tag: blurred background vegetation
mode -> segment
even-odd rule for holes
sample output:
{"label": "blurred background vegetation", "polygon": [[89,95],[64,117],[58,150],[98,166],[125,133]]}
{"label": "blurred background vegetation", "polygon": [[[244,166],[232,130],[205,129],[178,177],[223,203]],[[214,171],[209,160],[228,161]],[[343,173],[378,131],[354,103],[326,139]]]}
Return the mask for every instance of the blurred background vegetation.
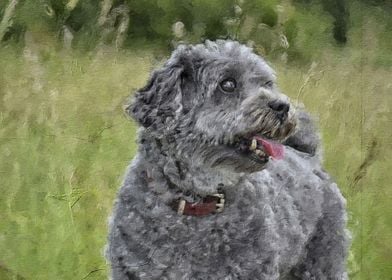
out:
{"label": "blurred background vegetation", "polygon": [[135,125],[122,114],[122,105],[129,94],[144,84],[151,70],[162,62],[174,46],[181,42],[197,43],[205,39],[233,38],[251,46],[260,54],[266,57],[277,70],[280,86],[296,103],[302,103],[317,119],[324,142],[324,165],[340,186],[348,204],[349,224],[353,239],[348,265],[351,279],[392,279],[392,160],[391,68],[392,64],[392,1],[386,0],[100,0],[0,0],[0,279],[106,279],[108,271],[103,255],[107,231],[107,219],[124,170],[135,152]]}

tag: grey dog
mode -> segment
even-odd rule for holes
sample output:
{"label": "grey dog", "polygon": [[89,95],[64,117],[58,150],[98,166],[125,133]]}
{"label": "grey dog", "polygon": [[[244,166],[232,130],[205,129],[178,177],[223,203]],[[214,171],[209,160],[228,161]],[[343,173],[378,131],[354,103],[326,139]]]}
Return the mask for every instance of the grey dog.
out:
{"label": "grey dog", "polygon": [[323,170],[320,163],[318,136],[308,114],[300,110],[295,111],[288,98],[280,92],[275,83],[275,74],[271,67],[249,48],[235,41],[219,40],[196,45],[180,45],[165,64],[153,73],[146,86],[137,92],[127,111],[141,126],[138,135],[139,149],[126,174],[122,187],[119,191],[111,221],[107,256],[111,264],[113,279],[313,279],[347,279],[345,263],[349,241],[346,225],[345,201],[337,186]]}

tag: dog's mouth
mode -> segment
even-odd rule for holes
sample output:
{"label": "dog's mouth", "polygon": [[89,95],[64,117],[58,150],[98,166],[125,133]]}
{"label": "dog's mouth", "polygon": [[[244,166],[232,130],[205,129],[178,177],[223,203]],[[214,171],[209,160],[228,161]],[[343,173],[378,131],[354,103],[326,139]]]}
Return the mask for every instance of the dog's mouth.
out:
{"label": "dog's mouth", "polygon": [[260,134],[256,134],[249,137],[242,137],[236,142],[232,146],[235,150],[239,154],[248,158],[255,162],[260,164],[264,164],[268,162],[270,158],[277,160],[284,159],[284,145],[280,143],[278,139],[272,139]]}

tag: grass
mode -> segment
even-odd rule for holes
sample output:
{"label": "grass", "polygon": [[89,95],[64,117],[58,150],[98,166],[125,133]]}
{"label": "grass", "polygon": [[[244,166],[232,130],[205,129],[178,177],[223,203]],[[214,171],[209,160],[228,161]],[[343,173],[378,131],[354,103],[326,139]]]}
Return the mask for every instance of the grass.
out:
{"label": "grass", "polygon": [[[130,92],[144,84],[155,61],[150,51],[107,53],[87,55],[57,51],[43,45],[33,44],[22,53],[6,47],[0,48],[0,160],[0,279],[106,279],[108,271],[103,255],[107,231],[107,219],[124,170],[135,152],[135,127],[122,113],[122,104]],[[318,119],[324,142],[325,166],[339,184],[348,202],[350,228],[353,235],[353,243],[349,263],[351,279],[392,279],[392,216],[390,204],[392,193],[389,183],[392,179],[391,145],[392,133],[390,128],[392,99],[390,92],[392,85],[389,80],[390,72],[363,62],[354,63],[349,59],[355,55],[349,50],[337,52],[332,50],[323,56],[312,69],[276,63],[281,88],[294,99],[298,98]]]}

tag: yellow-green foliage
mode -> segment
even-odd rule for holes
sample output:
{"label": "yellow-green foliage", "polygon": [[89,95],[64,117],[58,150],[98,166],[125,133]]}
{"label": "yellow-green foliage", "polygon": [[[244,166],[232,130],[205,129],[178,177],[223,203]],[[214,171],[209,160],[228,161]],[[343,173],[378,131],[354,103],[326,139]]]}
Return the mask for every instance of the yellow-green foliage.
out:
{"label": "yellow-green foliage", "polygon": [[10,276],[16,273],[27,279],[81,279],[92,271],[91,279],[104,279],[106,274],[105,262],[102,256],[105,241],[108,216],[125,167],[135,151],[135,127],[123,116],[121,106],[125,98],[134,87],[141,87],[148,74],[149,57],[142,54],[104,55],[90,58],[51,52],[44,56],[26,49],[23,56],[18,56],[8,49],[1,49],[0,64],[2,71],[0,78],[0,193],[0,279],[15,279]]}
{"label": "yellow-green foliage", "polygon": [[[59,52],[43,45],[32,45],[24,49],[23,56],[9,48],[0,49],[0,241],[0,279],[107,279],[107,269],[103,255],[107,229],[107,220],[124,170],[135,152],[135,125],[122,114],[122,105],[128,94],[145,83],[152,66],[156,64],[150,51],[91,54],[86,55]],[[282,90],[292,97],[294,103],[298,98],[317,117],[324,141],[325,166],[339,184],[348,201],[349,225],[353,235],[353,244],[349,264],[351,279],[391,279],[392,214],[390,210],[392,173],[391,128],[392,85],[388,71],[376,68],[365,62],[351,63],[354,52],[333,50],[324,55],[311,67],[299,68],[276,63],[279,80]]]}

